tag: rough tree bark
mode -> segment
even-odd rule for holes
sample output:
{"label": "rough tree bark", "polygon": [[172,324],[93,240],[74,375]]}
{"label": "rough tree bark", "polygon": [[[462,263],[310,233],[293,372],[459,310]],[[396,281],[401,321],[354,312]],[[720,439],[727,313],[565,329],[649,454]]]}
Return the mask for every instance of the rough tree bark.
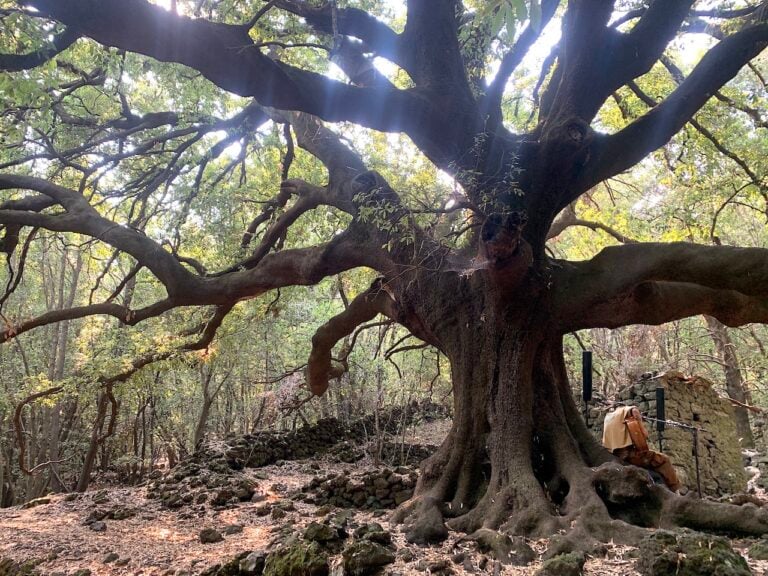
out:
{"label": "rough tree bark", "polygon": [[[613,24],[613,0],[569,0],[565,5],[557,60],[540,102],[537,126],[527,134],[515,134],[504,126],[500,100],[508,79],[561,2],[543,0],[541,26],[529,25],[505,55],[494,79],[486,82],[467,62],[459,37],[467,21],[457,0],[408,0],[406,25],[400,34],[362,10],[293,0],[277,0],[274,7],[303,17],[316,34],[351,37],[333,59],[352,81],[346,84],[265,55],[248,35],[252,23],[237,25],[178,16],[141,0],[26,0],[38,13],[102,44],[189,66],[222,88],[284,112],[265,110],[258,117],[292,125],[297,143],[328,167],[327,186],[287,179],[268,210],[285,207],[239,264],[213,274],[180,258],[149,237],[105,218],[79,192],[30,176],[0,173],[0,189],[23,189],[33,194],[0,206],[0,223],[7,227],[34,226],[95,237],[132,257],[166,287],[168,298],[138,310],[107,302],[51,312],[2,331],[2,342],[26,330],[70,318],[106,313],[131,326],[177,306],[218,305],[221,320],[236,302],[285,286],[312,284],[346,270],[365,266],[379,272],[380,280],[316,332],[306,374],[312,391],[321,395],[345,367],[333,359],[333,346],[380,313],[444,353],[452,366],[455,418],[444,444],[424,465],[415,498],[397,511],[412,541],[429,542],[446,538],[445,518],[456,529],[504,528],[517,533],[545,534],[568,529],[586,546],[592,539],[633,538],[641,527],[673,524],[760,534],[768,531],[768,511],[686,500],[648,484],[646,473],[616,464],[587,431],[572,399],[563,363],[562,336],[577,329],[660,323],[705,313],[730,326],[768,321],[768,250],[640,242],[605,249],[590,260],[572,263],[547,256],[545,245],[556,216],[596,184],[627,169],[670,140],[703,105],[768,43],[768,28],[758,7],[741,12],[719,41],[664,100],[619,131],[606,135],[593,128],[599,110],[611,95],[650,70],[677,33],[707,18],[733,19],[731,12],[704,14],[693,10],[694,0],[656,0]],[[374,130],[405,133],[435,166],[452,175],[464,190],[456,209],[466,209],[471,223],[467,247],[452,247],[421,226],[384,178],[372,170],[319,120],[349,121]],[[329,205],[350,215],[350,227],[325,244],[307,248],[280,249],[286,230],[305,212]],[[399,90],[369,63],[366,75],[358,73],[372,52],[390,60],[408,75],[413,86]],[[270,218],[256,219],[255,229]]]}
{"label": "rough tree bark", "polygon": [[743,377],[742,375],[736,350],[727,328],[715,318],[708,316],[704,316],[717,351],[720,357],[725,378],[726,390],[729,397],[739,403],[733,407],[737,434],[743,448],[754,448],[755,443],[746,406],[750,402]]}

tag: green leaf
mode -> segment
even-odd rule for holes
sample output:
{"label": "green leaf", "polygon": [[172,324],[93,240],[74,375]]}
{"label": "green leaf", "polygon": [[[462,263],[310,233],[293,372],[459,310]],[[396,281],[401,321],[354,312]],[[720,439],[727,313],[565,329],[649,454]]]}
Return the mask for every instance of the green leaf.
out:
{"label": "green leaf", "polygon": [[[522,21],[528,16],[528,12],[525,0],[510,0],[510,3],[513,7],[515,16],[517,21]],[[517,22],[515,22],[509,30],[513,30]]]}

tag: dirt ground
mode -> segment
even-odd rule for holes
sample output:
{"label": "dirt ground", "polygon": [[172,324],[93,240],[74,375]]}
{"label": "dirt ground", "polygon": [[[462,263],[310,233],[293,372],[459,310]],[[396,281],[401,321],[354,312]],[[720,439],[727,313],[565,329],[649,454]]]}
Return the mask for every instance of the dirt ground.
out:
{"label": "dirt ground", "polygon": [[[45,559],[37,568],[42,574],[69,576],[87,568],[92,575],[197,575],[211,565],[224,562],[243,551],[263,550],[285,537],[284,526],[297,532],[311,521],[319,519],[317,506],[295,501],[295,510],[279,520],[257,514],[257,509],[265,503],[244,502],[222,511],[206,506],[204,512],[189,509],[169,510],[162,508],[157,500],[146,499],[146,488],[98,487],[75,499],[62,495],[50,496],[50,503],[27,509],[18,508],[0,509],[0,556],[16,560]],[[399,527],[388,523],[389,510],[383,517],[356,510],[353,521],[359,523],[375,521],[390,531],[398,551],[409,547],[414,558],[407,562],[400,556],[382,572],[391,575],[430,574],[429,566],[440,560],[448,560],[454,574],[487,574],[514,576],[531,575],[542,565],[539,560],[525,567],[502,566],[491,559],[482,571],[477,569],[481,556],[471,543],[459,542],[461,534],[453,534],[440,546],[420,547],[407,544]],[[318,459],[320,470],[313,470],[305,462],[289,462],[249,471],[268,501],[277,501],[309,482],[314,475],[345,470],[355,471],[372,463],[340,464]],[[607,557],[589,558],[584,573],[589,576],[630,576],[639,574],[633,569],[632,548],[609,544]],[[84,520],[95,507],[125,507],[137,510],[134,516],[121,520],[105,520],[107,530],[97,533],[84,524]],[[200,544],[199,533],[203,528],[212,527],[220,531],[232,524],[242,524],[243,531],[225,537],[222,543]],[[408,441],[430,443],[444,433],[444,423],[434,423],[416,432]],[[768,562],[748,561],[755,574],[768,574]],[[547,540],[529,541],[536,552],[543,553],[547,546]],[[734,545],[743,553],[749,541],[735,541]],[[455,560],[461,554],[475,568],[465,569],[463,560]],[[117,555],[117,560],[105,563],[108,554]]]}

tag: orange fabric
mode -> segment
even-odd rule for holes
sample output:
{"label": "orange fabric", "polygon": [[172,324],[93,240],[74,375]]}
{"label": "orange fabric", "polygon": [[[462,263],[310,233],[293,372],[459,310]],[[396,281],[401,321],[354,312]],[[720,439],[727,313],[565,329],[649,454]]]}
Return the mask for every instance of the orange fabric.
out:
{"label": "orange fabric", "polygon": [[625,424],[632,441],[634,448],[639,452],[643,452],[649,450],[649,447],[647,441],[648,437],[648,433],[641,420],[630,414],[625,420]]}
{"label": "orange fabric", "polygon": [[675,470],[669,458],[664,454],[650,450],[641,452],[630,446],[625,448],[618,449],[613,453],[626,463],[655,471],[660,475],[670,490],[677,491],[681,486]]}
{"label": "orange fabric", "polygon": [[673,465],[666,455],[649,449],[647,443],[648,433],[641,420],[637,420],[631,413],[633,406],[620,406],[607,415],[604,422],[602,444],[626,463],[655,471],[661,476],[667,486],[673,491],[677,491],[681,486]]}

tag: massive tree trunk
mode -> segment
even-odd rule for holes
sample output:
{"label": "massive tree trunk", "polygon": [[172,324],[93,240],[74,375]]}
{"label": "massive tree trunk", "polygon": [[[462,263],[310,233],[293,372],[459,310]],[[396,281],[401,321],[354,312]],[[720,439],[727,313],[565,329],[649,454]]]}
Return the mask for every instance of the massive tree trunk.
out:
{"label": "massive tree trunk", "polygon": [[[599,306],[584,306],[584,296],[590,302],[589,290],[580,292],[571,275],[561,276],[554,261],[543,258],[519,274],[519,257],[506,257],[484,260],[479,271],[463,275],[436,272],[394,283],[398,319],[440,348],[451,362],[455,419],[447,437],[437,453],[424,462],[415,498],[396,512],[395,519],[406,523],[408,539],[425,544],[446,538],[448,527],[471,533],[485,527],[520,534],[542,536],[566,529],[572,533],[572,546],[589,548],[597,539],[635,541],[642,532],[634,527],[685,526],[702,529],[725,524],[735,531],[760,534],[768,530],[768,514],[750,509],[737,513],[723,505],[683,499],[661,486],[653,485],[647,471],[619,463],[587,430],[572,396],[563,355],[562,336],[570,325],[604,320]],[[512,234],[484,234],[480,253],[519,254],[525,241]],[[645,296],[621,302],[631,315],[633,306],[654,306],[654,298]]]}
{"label": "massive tree trunk", "polygon": [[454,418],[451,430],[439,450],[424,463],[414,499],[396,511],[395,520],[406,522],[408,540],[424,544],[445,539],[448,527],[470,533],[486,527],[531,536],[551,535],[559,530],[569,530],[571,546],[589,549],[597,540],[635,541],[643,532],[635,527],[662,527],[683,526],[706,529],[727,524],[733,531],[759,534],[768,529],[768,515],[753,508],[736,512],[725,505],[687,499],[672,494],[662,485],[653,485],[647,471],[621,464],[601,446],[584,425],[571,392],[564,363],[561,335],[553,331],[547,302],[524,301],[512,306],[494,301],[492,297],[474,298],[452,309],[445,329],[438,337],[451,363],[454,394]]}

